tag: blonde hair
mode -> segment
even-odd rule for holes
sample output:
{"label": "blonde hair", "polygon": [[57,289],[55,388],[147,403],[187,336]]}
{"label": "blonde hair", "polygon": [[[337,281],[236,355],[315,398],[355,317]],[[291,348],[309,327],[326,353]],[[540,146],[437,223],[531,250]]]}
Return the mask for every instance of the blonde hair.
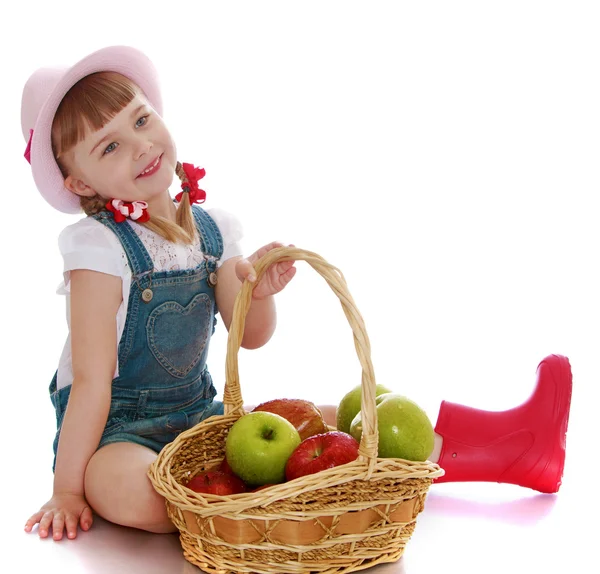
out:
{"label": "blonde hair", "polygon": [[[63,98],[54,117],[52,128],[52,149],[58,165],[64,177],[68,177],[68,171],[62,157],[78,143],[84,139],[89,130],[96,131],[100,129],[130,103],[141,90],[131,80],[115,72],[98,72],[85,77],[75,84]],[[196,240],[197,233],[188,192],[183,195],[176,212],[176,224],[162,217],[150,215],[150,220],[141,224],[169,241],[190,244]],[[83,210],[88,216],[96,214],[106,209],[107,199],[96,195],[92,197],[80,197],[80,203]],[[187,178],[181,165],[178,161],[175,172],[183,183],[187,183]]]}

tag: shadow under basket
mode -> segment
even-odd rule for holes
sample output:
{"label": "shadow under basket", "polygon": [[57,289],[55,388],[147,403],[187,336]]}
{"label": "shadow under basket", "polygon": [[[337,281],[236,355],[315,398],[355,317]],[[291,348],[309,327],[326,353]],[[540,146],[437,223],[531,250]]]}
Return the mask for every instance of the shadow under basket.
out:
{"label": "shadow under basket", "polygon": [[185,558],[206,572],[224,574],[255,573],[273,574],[296,573],[343,573],[362,570],[380,563],[398,561],[415,528],[417,515],[423,510],[426,496],[432,480],[444,474],[438,464],[377,457],[377,417],[375,398],[375,379],[370,357],[370,346],[362,318],[349,294],[342,273],[318,255],[298,248],[282,247],[270,251],[255,264],[258,280],[272,263],[289,260],[304,260],[322,275],[339,298],[354,335],[355,346],[362,369],[362,412],[363,429],[358,460],[257,491],[227,496],[196,493],[185,486],[198,473],[218,467],[225,455],[225,443],[230,427],[245,413],[240,390],[237,359],[254,285],[246,281],[236,299],[228,340],[224,399],[225,415],[211,417],[180,435],[160,452],[148,473],[154,488],[165,498],[169,516],[178,529]]}

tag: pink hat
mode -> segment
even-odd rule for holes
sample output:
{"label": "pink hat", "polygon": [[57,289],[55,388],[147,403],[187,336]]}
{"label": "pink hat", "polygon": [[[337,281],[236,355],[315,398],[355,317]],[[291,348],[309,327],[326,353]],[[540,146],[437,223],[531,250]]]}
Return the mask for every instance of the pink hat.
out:
{"label": "pink hat", "polygon": [[42,68],[33,73],[25,85],[22,96],[21,117],[22,130],[27,146],[25,156],[30,162],[35,183],[45,200],[58,210],[65,213],[77,213],[81,211],[79,197],[64,187],[64,179],[52,152],[51,139],[51,130],[54,117],[60,103],[72,86],[86,76],[96,72],[111,71],[119,73],[127,77],[140,87],[155,110],[162,115],[162,103],[157,72],[151,61],[139,50],[125,46],[113,46],[96,51],[69,68]]}

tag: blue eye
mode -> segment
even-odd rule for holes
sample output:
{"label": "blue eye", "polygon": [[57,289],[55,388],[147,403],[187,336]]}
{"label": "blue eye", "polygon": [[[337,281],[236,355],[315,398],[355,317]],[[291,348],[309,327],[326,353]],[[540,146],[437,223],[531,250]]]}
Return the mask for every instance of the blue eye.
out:
{"label": "blue eye", "polygon": [[147,119],[148,117],[147,115],[139,118],[136,123],[136,127],[141,127],[147,123]]}
{"label": "blue eye", "polygon": [[103,153],[105,155],[112,152],[116,148],[118,144],[116,142],[112,142],[114,143],[109,144]]}

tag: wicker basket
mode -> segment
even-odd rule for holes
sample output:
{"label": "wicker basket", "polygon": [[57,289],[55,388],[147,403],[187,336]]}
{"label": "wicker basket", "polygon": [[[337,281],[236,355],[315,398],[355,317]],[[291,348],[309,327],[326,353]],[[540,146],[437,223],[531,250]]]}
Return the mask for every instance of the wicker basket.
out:
{"label": "wicker basket", "polygon": [[433,479],[442,475],[443,471],[437,464],[377,457],[377,413],[375,409],[375,380],[370,355],[370,344],[361,315],[356,308],[341,272],[315,253],[292,247],[272,249],[255,264],[258,279],[272,263],[288,260],[304,260],[323,276],[339,299],[353,331],[355,346],[362,369],[362,408],[363,430],[358,459],[353,462],[258,491],[229,496],[203,495],[186,488],[187,482],[199,472],[217,467],[224,457],[226,436],[233,423],[245,413],[239,385],[238,355],[252,294],[252,284],[245,281],[235,302],[229,334],[226,360],[225,415],[211,417],[180,435],[161,451],[148,473],[155,490],[165,497],[169,516],[179,530],[185,558],[206,572],[223,574],[256,573],[343,573],[361,570],[380,563],[398,561],[414,530],[417,516],[423,509],[426,495]]}

